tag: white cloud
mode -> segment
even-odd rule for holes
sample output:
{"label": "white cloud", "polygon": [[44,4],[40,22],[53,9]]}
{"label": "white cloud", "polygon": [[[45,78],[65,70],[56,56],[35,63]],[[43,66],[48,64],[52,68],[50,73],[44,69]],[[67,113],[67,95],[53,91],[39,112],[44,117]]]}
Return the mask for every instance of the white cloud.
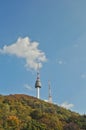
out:
{"label": "white cloud", "polygon": [[82,73],[84,74],[81,74],[81,78],[84,79],[86,79],[86,74]]}
{"label": "white cloud", "polygon": [[24,87],[29,90],[32,91],[33,91],[33,89],[30,85],[26,84],[25,83]]}
{"label": "white cloud", "polygon": [[63,64],[63,62],[64,61],[60,60],[59,59],[58,64],[62,65],[60,64]]}
{"label": "white cloud", "polygon": [[22,58],[26,60],[26,64],[25,65],[28,69],[32,69],[36,70],[38,65],[37,65],[39,61],[39,65],[40,69],[42,67],[42,63],[47,61],[45,54],[45,53],[38,49],[39,43],[37,42],[31,42],[29,38],[30,37],[26,37],[24,38],[18,38],[18,40],[14,43],[10,45],[7,46],[6,44],[1,50],[0,48],[0,53],[4,54],[8,54],[17,56],[18,58]]}
{"label": "white cloud", "polygon": [[79,47],[79,44],[74,44],[74,47],[77,48]]}
{"label": "white cloud", "polygon": [[57,60],[57,63],[60,65],[66,64],[67,63],[63,60]]}
{"label": "white cloud", "polygon": [[66,103],[68,102],[63,102],[60,106],[67,109],[72,109],[70,108],[74,107],[74,104]]}

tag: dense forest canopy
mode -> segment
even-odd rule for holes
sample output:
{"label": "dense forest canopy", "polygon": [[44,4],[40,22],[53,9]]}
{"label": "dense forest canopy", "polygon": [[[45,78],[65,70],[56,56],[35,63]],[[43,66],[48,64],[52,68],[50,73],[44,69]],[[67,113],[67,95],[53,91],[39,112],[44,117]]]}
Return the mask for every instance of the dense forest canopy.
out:
{"label": "dense forest canopy", "polygon": [[0,130],[86,130],[86,115],[81,115],[77,113],[73,112],[72,112],[56,105],[49,103],[46,102],[38,99],[34,97],[29,96],[21,94],[17,94],[13,95],[9,95],[7,96],[0,95]]}

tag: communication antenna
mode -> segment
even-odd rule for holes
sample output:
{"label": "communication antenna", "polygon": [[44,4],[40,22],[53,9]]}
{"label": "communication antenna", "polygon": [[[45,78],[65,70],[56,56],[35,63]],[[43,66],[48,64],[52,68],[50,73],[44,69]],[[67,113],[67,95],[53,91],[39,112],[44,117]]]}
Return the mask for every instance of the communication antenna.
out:
{"label": "communication antenna", "polygon": [[52,99],[51,92],[51,88],[50,81],[48,81],[48,85],[49,89],[48,92],[49,90],[48,101],[50,103],[52,103]]}

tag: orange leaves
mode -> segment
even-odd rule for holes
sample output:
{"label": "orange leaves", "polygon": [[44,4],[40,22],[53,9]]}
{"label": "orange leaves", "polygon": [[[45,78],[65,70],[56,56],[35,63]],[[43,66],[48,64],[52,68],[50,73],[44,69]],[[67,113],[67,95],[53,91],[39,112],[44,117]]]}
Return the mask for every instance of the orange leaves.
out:
{"label": "orange leaves", "polygon": [[19,127],[20,123],[20,119],[19,121],[18,117],[14,116],[9,116],[7,119],[7,123],[9,127],[16,127],[14,128]]}

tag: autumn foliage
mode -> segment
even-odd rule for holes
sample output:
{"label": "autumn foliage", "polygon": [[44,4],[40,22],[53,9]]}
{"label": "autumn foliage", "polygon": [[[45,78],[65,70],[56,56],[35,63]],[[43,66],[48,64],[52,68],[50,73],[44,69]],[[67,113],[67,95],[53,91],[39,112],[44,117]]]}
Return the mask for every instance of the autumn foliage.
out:
{"label": "autumn foliage", "polygon": [[45,102],[46,101],[38,100],[37,98],[21,94],[18,94],[14,95],[4,96],[0,95],[0,130],[86,130],[86,115],[82,115],[82,117],[80,114],[73,112],[72,112],[69,110],[67,110],[58,106],[57,105]]}

